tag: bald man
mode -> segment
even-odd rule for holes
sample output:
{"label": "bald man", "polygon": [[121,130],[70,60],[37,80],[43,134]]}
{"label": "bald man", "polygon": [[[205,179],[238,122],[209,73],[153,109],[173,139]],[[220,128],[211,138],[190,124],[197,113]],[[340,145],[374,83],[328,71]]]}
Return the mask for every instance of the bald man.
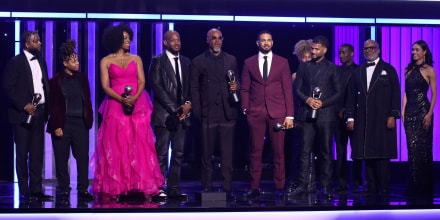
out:
{"label": "bald man", "polygon": [[[183,193],[180,187],[181,165],[183,158],[185,137],[189,122],[188,118],[191,105],[189,94],[189,86],[190,60],[180,54],[181,43],[179,33],[175,31],[169,31],[164,34],[163,42],[166,49],[163,53],[153,58],[150,66],[149,73],[152,89],[153,104],[154,108],[152,113],[151,122],[156,138],[156,142],[155,146],[161,171],[167,181],[167,190],[160,188],[159,198],[172,197],[170,198],[188,199],[187,194]],[[171,142],[172,154],[167,178],[166,173],[168,165],[168,150]]]}
{"label": "bald man", "polygon": [[230,98],[230,92],[237,90],[237,82],[233,83],[229,82],[226,75],[230,69],[237,74],[237,65],[236,58],[222,50],[223,37],[221,31],[217,29],[210,29],[207,34],[207,38],[208,50],[193,59],[192,64],[190,80],[191,88],[191,99],[193,106],[193,112],[195,117],[201,124],[202,154],[202,186],[204,191],[208,192],[212,191],[212,175],[213,171],[212,164],[212,159],[217,141],[221,150],[222,157],[221,161],[222,173],[224,180],[222,185],[222,189],[226,194],[228,200],[235,200],[235,196],[231,192],[233,149],[235,128],[238,108],[238,103],[233,102]]}

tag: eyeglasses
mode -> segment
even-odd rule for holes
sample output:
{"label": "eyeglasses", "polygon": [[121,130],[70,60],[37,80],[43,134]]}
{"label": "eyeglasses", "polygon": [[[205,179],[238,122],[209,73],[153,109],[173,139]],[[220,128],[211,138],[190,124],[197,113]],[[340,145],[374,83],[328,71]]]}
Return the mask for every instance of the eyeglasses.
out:
{"label": "eyeglasses", "polygon": [[361,49],[364,51],[369,51],[369,52],[374,50],[378,47],[365,47]]}

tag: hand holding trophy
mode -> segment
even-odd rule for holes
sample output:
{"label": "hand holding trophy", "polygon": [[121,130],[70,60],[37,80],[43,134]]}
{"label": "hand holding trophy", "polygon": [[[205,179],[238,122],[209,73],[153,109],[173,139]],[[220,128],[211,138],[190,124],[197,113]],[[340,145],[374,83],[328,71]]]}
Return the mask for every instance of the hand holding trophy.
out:
{"label": "hand holding trophy", "polygon": [[[32,104],[32,106],[36,108],[39,105],[42,98],[42,95],[39,93],[35,93],[33,96],[31,104]],[[27,113],[23,119],[23,124],[27,125],[25,126],[29,126],[31,125],[34,118],[35,117],[31,114]]]}
{"label": "hand holding trophy", "polygon": [[[317,119],[319,115],[319,109],[315,109],[311,108],[307,113],[307,119],[310,120],[317,120]],[[316,100],[319,100],[322,94],[322,90],[318,87],[315,87],[313,91],[312,92],[312,98]]]}
{"label": "hand holding trophy", "polygon": [[[124,90],[124,92],[121,96],[124,98],[128,98],[131,94],[132,90],[133,92],[133,87],[131,85],[127,85]],[[130,106],[128,106],[123,103],[122,105],[123,105],[124,114],[127,115],[131,115],[133,113],[134,105]]]}

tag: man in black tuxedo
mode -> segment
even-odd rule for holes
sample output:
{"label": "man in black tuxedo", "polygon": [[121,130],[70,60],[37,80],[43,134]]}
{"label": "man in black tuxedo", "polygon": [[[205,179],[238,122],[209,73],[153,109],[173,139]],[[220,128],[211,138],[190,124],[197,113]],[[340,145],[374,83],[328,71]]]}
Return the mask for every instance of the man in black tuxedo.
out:
{"label": "man in black tuxedo", "polygon": [[353,159],[361,159],[365,161],[365,169],[367,188],[365,192],[370,193],[380,193],[387,196],[390,192],[390,180],[389,159],[397,158],[397,141],[396,124],[395,120],[399,118],[401,114],[400,109],[401,92],[397,73],[394,67],[379,58],[380,48],[378,43],[372,40],[367,40],[364,44],[363,52],[367,63],[362,64],[353,74],[349,86],[346,109],[347,121],[347,128],[353,131],[353,135],[351,141]]}
{"label": "man in black tuxedo", "polygon": [[[327,197],[331,197],[330,186],[332,178],[333,164],[332,152],[334,124],[336,123],[337,115],[336,105],[341,94],[341,84],[336,65],[324,58],[329,46],[328,39],[323,36],[318,36],[313,39],[311,50],[312,56],[312,61],[300,64],[294,84],[294,93],[298,99],[300,106],[297,117],[297,120],[300,124],[302,136],[302,146],[299,161],[300,159],[299,177],[300,185],[293,192],[288,194],[290,198],[310,192],[315,191],[314,187],[308,189],[307,182],[307,176],[310,172],[308,170],[310,166],[310,153],[313,151],[314,141],[317,140],[318,151],[321,162],[320,182],[323,195]],[[313,92],[318,86],[321,91],[319,99],[313,98]],[[312,109],[317,110],[319,114],[317,118],[312,118],[308,115]]]}
{"label": "man in black tuxedo", "polygon": [[[153,104],[154,108],[152,114],[151,123],[154,127],[153,129],[156,136],[156,150],[161,171],[167,181],[167,192],[161,187],[159,197],[163,198],[167,196],[171,198],[188,199],[187,194],[183,193],[180,187],[181,171],[181,164],[183,159],[185,135],[189,124],[189,116],[191,105],[189,94],[189,88],[190,60],[179,53],[181,47],[180,34],[176,31],[167,31],[164,35],[163,41],[166,51],[152,59],[149,71],[152,89]],[[166,173],[168,165],[168,149],[171,142],[172,153],[168,174],[168,178],[166,178]]]}
{"label": "man in black tuxedo", "polygon": [[237,82],[233,83],[229,82],[226,75],[230,69],[237,74],[237,63],[235,57],[221,50],[223,39],[222,33],[215,28],[208,31],[207,36],[208,50],[193,59],[191,69],[191,99],[193,103],[193,111],[195,118],[201,122],[202,154],[202,186],[205,192],[212,192],[212,175],[213,171],[212,164],[212,159],[217,141],[219,142],[222,156],[222,173],[224,180],[222,186],[223,191],[226,192],[228,200],[235,200],[235,196],[231,192],[233,148],[235,128],[238,112],[238,105],[230,99],[230,91],[237,91]]}
{"label": "man in black tuxedo", "polygon": [[[40,38],[37,32],[27,31],[22,35],[21,42],[23,52],[11,59],[8,63],[5,73],[4,84],[4,88],[12,104],[8,110],[9,119],[14,128],[14,140],[16,144],[16,166],[20,193],[23,197],[28,198],[48,199],[51,197],[44,194],[42,188],[42,176],[44,145],[44,127],[48,117],[48,93],[49,89],[47,67],[46,63],[41,56],[41,43]],[[33,97],[37,92],[41,95],[41,99],[37,107],[32,105]],[[33,115],[33,121],[28,125],[22,123],[23,118],[28,114]]]}
{"label": "man in black tuxedo", "polygon": [[[347,150],[348,138],[351,137],[352,132],[347,130],[345,115],[345,105],[347,94],[347,88],[352,74],[359,66],[353,61],[354,49],[351,44],[342,44],[339,49],[339,58],[342,65],[338,67],[338,72],[342,85],[342,94],[338,103],[337,108],[338,120],[336,124],[334,135],[336,146],[336,152],[337,156],[336,165],[336,171],[338,183],[338,187],[332,190],[336,193],[344,193],[348,192],[347,161]],[[362,185],[362,160],[353,159],[353,167],[352,171],[353,177],[353,191],[357,193]]]}

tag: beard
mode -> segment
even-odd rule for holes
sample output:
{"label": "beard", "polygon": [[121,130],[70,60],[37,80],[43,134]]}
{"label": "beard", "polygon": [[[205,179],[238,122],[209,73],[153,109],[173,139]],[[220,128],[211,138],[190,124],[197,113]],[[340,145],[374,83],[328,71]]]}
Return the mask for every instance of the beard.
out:
{"label": "beard", "polygon": [[260,47],[260,52],[262,52],[264,54],[268,54],[271,50],[272,49],[267,50]]}
{"label": "beard", "polygon": [[322,55],[321,56],[317,56],[316,58],[313,58],[313,56],[311,61],[314,62],[318,61],[319,60],[324,56]]}
{"label": "beard", "polygon": [[28,52],[29,52],[33,55],[39,57],[40,57],[41,53],[41,51],[40,51],[36,48],[28,48]]}

